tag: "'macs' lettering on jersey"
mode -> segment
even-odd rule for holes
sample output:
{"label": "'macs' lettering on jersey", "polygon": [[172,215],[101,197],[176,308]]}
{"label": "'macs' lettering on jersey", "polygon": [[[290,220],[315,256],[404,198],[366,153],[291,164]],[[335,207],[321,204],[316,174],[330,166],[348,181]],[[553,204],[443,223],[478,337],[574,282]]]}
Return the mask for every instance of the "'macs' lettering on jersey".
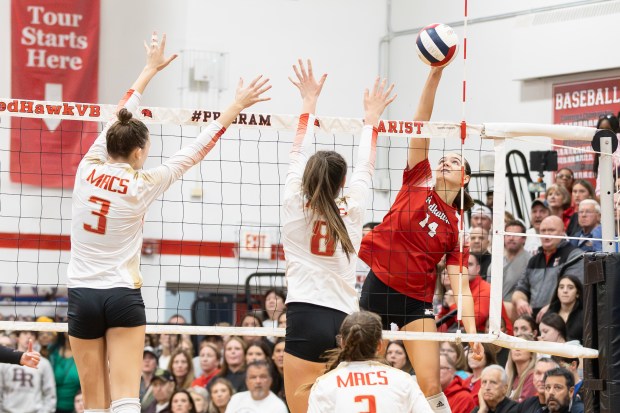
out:
{"label": "'macs' lettering on jersey", "polygon": [[[96,177],[95,176],[96,171],[97,170],[93,169],[89,176],[85,180],[97,187],[104,189],[108,191],[122,194],[126,194],[128,189],[127,185],[128,179],[122,179],[118,177],[105,174],[102,174]],[[116,181],[118,181],[118,185],[114,186]]]}
{"label": "'macs' lettering on jersey", "polygon": [[349,372],[346,378],[346,382],[341,376],[337,376],[337,386],[340,387],[361,386],[372,385],[388,385],[388,379],[386,371],[371,371],[366,373],[360,372]]}

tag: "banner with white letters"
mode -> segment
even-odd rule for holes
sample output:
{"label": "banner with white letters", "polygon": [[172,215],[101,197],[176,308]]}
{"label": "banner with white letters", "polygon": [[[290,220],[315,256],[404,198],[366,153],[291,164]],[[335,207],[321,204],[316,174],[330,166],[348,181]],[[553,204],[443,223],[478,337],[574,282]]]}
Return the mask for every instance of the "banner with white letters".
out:
{"label": "banner with white letters", "polygon": [[[596,127],[600,117],[611,114],[616,115],[620,110],[620,78],[606,78],[553,85],[554,124],[578,126]],[[558,168],[566,167],[573,170],[575,179],[588,179],[596,188],[596,180],[593,170],[594,154],[576,151],[569,148],[558,148]],[[593,151],[589,142],[566,141],[562,142],[556,141],[556,143],[588,151]]]}
{"label": "banner with white letters", "polygon": [[[98,71],[100,12],[100,0],[11,0],[11,51],[12,55],[11,96],[18,99],[58,101],[98,102]],[[70,120],[17,118],[13,120],[11,135],[11,181],[39,186],[72,188],[77,164],[96,138],[97,127],[95,123]]]}

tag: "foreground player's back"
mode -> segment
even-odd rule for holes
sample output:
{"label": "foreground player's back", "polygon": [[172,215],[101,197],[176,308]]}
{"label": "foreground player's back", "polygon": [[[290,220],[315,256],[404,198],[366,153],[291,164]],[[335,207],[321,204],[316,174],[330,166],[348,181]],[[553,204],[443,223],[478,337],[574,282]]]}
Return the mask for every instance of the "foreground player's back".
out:
{"label": "foreground player's back", "polygon": [[432,411],[419,387],[412,376],[402,371],[375,361],[341,362],[337,368],[318,378],[311,390],[308,413],[345,412],[357,413],[368,412],[384,412],[391,413],[402,412],[431,413]]}

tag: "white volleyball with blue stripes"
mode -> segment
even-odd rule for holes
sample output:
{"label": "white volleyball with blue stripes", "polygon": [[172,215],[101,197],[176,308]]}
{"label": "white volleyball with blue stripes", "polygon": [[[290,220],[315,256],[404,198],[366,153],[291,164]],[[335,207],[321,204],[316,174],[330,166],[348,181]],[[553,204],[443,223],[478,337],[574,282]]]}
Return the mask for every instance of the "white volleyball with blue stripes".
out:
{"label": "white volleyball with blue stripes", "polygon": [[456,56],[458,52],[458,37],[452,28],[444,24],[436,23],[424,27],[418,34],[416,41],[416,50],[421,60],[427,64],[436,67],[444,66],[450,63]]}

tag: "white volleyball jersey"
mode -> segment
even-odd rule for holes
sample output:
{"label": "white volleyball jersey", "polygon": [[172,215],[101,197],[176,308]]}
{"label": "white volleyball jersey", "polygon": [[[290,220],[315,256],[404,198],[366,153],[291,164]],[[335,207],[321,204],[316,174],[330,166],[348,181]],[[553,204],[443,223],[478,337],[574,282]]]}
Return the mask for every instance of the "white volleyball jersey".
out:
{"label": "white volleyball jersey", "polygon": [[432,413],[431,407],[413,377],[402,371],[381,363],[373,361],[345,362],[339,364],[337,368],[325,374],[317,379],[310,392],[308,413],[346,412],[351,413],[371,412],[375,413]]}
{"label": "white volleyball jersey", "polygon": [[302,176],[312,147],[315,117],[311,114],[301,114],[296,136],[290,154],[290,164],[286,179],[283,206],[283,243],[287,264],[286,274],[287,282],[287,298],[286,303],[301,302],[332,308],[349,314],[359,309],[355,283],[357,256],[362,237],[362,228],[368,195],[374,169],[376,150],[377,129],[370,126],[363,127],[356,165],[350,180],[348,191],[343,198],[337,200],[341,215],[355,250],[348,259],[340,243],[334,248],[333,243],[326,243],[327,226],[322,217],[312,213],[302,190]]}
{"label": "white volleyball jersey", "polygon": [[[106,126],[80,163],[76,174],[72,202],[71,253],[67,276],[69,288],[87,288],[104,289],[117,287],[140,288],[142,284],[140,269],[140,258],[143,236],[144,217],[150,204],[195,164],[201,161],[214,145],[225,130],[219,123],[213,122],[190,144],[180,150],[158,167],[146,170],[135,170],[127,163],[109,163],[106,147],[106,132],[115,121],[111,121]],[[133,113],[140,103],[140,94],[130,90],[126,96],[125,107]]]}

